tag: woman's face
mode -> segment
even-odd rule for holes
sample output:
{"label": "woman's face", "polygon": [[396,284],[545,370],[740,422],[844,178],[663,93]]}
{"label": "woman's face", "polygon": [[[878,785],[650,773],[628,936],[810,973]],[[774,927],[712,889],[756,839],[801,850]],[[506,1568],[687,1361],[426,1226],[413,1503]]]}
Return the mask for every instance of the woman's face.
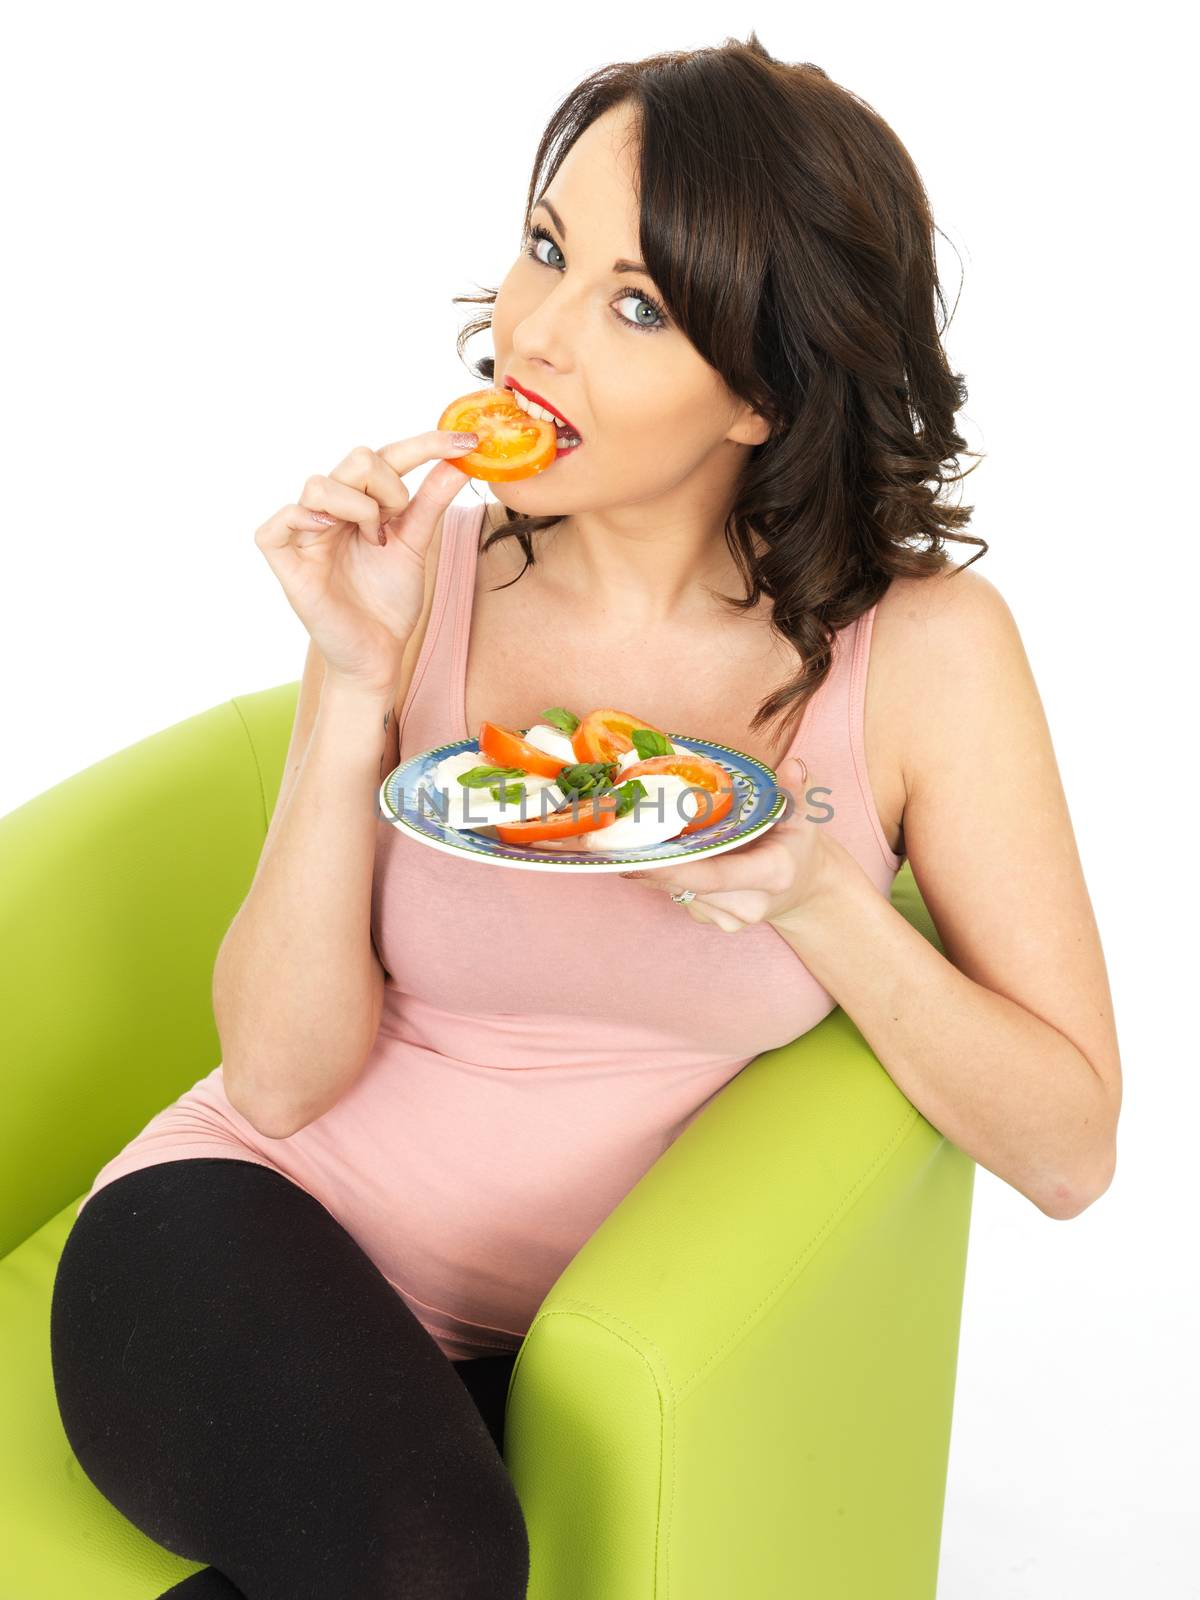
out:
{"label": "woman's face", "polygon": [[588,127],[568,152],[530,221],[551,237],[530,239],[499,288],[492,317],[496,387],[511,379],[541,395],[575,424],[584,443],[529,479],[489,485],[499,500],[519,513],[535,516],[639,506],[685,513],[693,501],[711,516],[715,503],[720,521],[749,447],[767,438],[767,425],[733,394],[674,324],[637,293],[640,289],[661,302],[657,288],[645,272],[623,271],[615,262],[637,262],[639,230],[635,146],[621,147],[632,128],[630,109],[618,105]]}

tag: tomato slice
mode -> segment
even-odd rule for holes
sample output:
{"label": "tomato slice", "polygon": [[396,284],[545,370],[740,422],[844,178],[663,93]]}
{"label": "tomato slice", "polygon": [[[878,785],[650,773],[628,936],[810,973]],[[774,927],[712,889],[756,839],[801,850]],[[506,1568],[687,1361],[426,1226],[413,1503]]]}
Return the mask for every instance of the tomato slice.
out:
{"label": "tomato slice", "polygon": [[552,755],[528,742],[516,731],[485,721],[481,723],[478,742],[481,754],[488,762],[499,766],[518,767],[531,774],[551,778],[556,777],[569,763]]}
{"label": "tomato slice", "polygon": [[642,719],[612,708],[601,708],[591,712],[582,719],[571,738],[577,761],[581,763],[600,761],[615,762],[620,755],[635,748],[631,730],[638,728],[648,728],[669,739],[668,735]]}
{"label": "tomato slice", "polygon": [[450,462],[468,477],[489,481],[506,482],[526,478],[546,470],[556,462],[558,449],[556,428],[553,423],[534,418],[521,410],[509,390],[497,386],[472,392],[456,399],[443,412],[437,425],[439,429],[479,433],[478,446],[468,454],[452,458]]}
{"label": "tomato slice", "polygon": [[621,783],[650,774],[670,774],[680,777],[686,784],[710,791],[715,798],[707,805],[697,798],[702,807],[698,815],[685,825],[680,834],[689,834],[711,826],[722,819],[731,808],[734,793],[733,780],[728,770],[715,761],[694,752],[681,755],[672,754],[656,757],[630,765],[619,774]]}
{"label": "tomato slice", "polygon": [[600,794],[579,798],[577,802],[568,801],[564,809],[544,817],[531,817],[522,822],[494,824],[498,837],[507,844],[518,845],[569,838],[610,826],[617,821],[617,807],[621,798],[614,789]]}

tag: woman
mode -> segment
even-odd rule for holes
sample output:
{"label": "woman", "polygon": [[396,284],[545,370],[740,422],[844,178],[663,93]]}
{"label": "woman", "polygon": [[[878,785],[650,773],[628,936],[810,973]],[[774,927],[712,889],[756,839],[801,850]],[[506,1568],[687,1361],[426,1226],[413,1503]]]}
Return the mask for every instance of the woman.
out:
{"label": "woman", "polygon": [[[499,505],[449,509],[471,441],[435,434],[354,452],[258,529],[258,542],[312,636],[283,784],[253,885],[221,949],[213,986],[223,1063],[153,1120],[97,1177],[67,1242],[55,1287],[51,1338],[59,1404],[72,1446],[95,1484],[153,1539],[209,1566],[176,1588],[191,1595],[522,1595],[528,1579],[527,1531],[501,1456],[504,1385],[539,1302],[573,1254],[662,1152],[751,1058],[804,1032],[840,1003],[911,1101],[946,1136],[1056,1219],[1077,1216],[1111,1181],[1122,1080],[1104,964],[1040,702],[1011,616],[997,590],[944,555],[970,515],[939,500],[963,444],[953,420],[966,394],[941,350],[932,219],[911,159],[873,111],[814,67],[777,63],[752,34],[748,42],[606,68],[586,79],[555,112],[537,153],[521,251],[477,328],[490,326],[496,354],[478,373],[570,418],[584,443],[537,477],[495,485]],[[369,810],[380,779],[402,759],[492,721],[526,727],[543,707],[609,705],[749,751],[774,767],[796,803],[787,819],[741,850],[627,878],[504,872],[422,848]],[[888,890],[906,855],[944,942],[943,956],[893,909]],[[441,456],[411,496],[403,473]]]}

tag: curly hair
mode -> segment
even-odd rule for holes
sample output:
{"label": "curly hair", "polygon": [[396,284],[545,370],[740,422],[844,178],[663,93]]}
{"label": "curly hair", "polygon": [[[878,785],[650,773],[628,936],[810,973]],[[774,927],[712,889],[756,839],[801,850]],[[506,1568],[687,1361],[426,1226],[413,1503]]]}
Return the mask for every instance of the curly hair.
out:
{"label": "curly hair", "polygon": [[[753,610],[764,594],[773,602],[772,626],[793,643],[804,665],[795,678],[760,703],[750,726],[797,719],[829,671],[835,633],[879,601],[894,576],[923,577],[955,568],[945,548],[948,539],[982,546],[965,566],[987,553],[987,541],[962,531],[975,507],[946,504],[942,491],[963,479],[960,455],[980,456],[956,430],[955,415],[968,396],[962,376],[951,371],[941,341],[948,319],[937,271],[931,206],[912,158],[875,110],[812,63],[788,64],[773,58],[752,30],[747,40],[607,65],[586,76],[557,106],[540,140],[527,195],[524,222],[575,140],[593,121],[618,104],[630,106],[638,159],[641,255],[677,326],[735,394],[769,422],[771,436],[749,450],[724,527],[726,543],[749,593],[716,597],[735,611]],[[507,523],[494,528],[483,548],[515,536],[526,555],[519,577],[536,561],[530,535],[561,521],[561,516],[522,516],[506,507]],[[459,357],[472,336],[491,327],[490,310],[465,323],[457,337]],[[470,370],[494,384],[495,359],[488,356]],[[498,290],[452,299],[494,305]]]}

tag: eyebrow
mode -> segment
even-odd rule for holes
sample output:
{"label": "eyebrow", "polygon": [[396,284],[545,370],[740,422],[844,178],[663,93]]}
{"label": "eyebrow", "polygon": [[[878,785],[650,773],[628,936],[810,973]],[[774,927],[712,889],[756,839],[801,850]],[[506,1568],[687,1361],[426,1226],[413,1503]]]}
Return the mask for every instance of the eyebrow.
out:
{"label": "eyebrow", "polygon": [[[635,273],[650,276],[645,264],[639,261],[631,261],[623,259],[617,259],[613,264],[612,270],[616,273]],[[553,205],[546,198],[542,198],[535,202],[534,210],[540,205],[548,212],[564,239],[567,237],[567,229],[561,217]]]}

